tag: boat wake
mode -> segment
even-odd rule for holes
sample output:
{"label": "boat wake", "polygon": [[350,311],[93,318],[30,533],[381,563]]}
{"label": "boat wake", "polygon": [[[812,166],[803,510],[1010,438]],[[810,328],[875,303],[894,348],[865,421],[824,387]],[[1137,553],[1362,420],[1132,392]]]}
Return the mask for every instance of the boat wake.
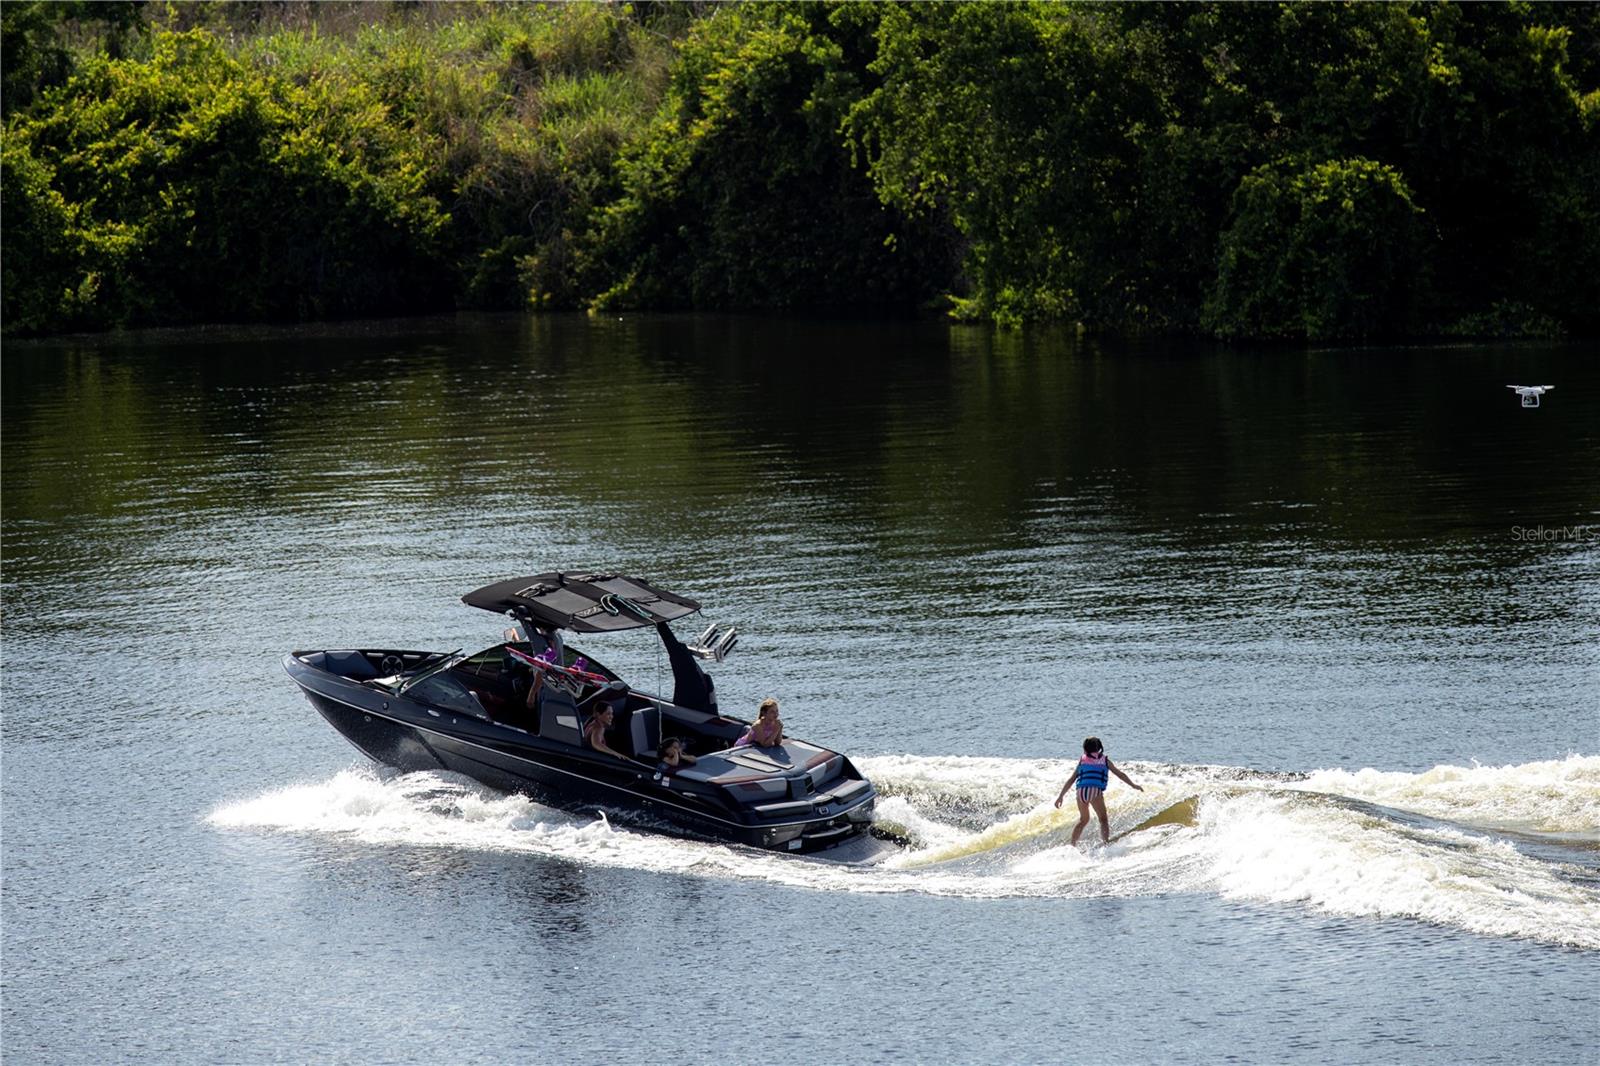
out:
{"label": "boat wake", "polygon": [[1209,891],[1231,899],[1300,906],[1328,914],[1413,919],[1480,933],[1600,950],[1600,757],[1584,756],[1505,767],[1438,767],[1420,774],[1338,769],[1291,775],[1218,767],[1129,763],[1143,794],[1115,785],[1109,796],[1113,842],[1072,847],[1073,803],[1058,811],[1051,803],[1072,764],[1053,760],[891,756],[856,760],[880,790],[879,827],[907,846],[865,841],[806,859],[623,829],[596,815],[571,815],[446,774],[385,775],[367,766],[220,807],[207,817],[214,827],[335,835],[371,844],[509,851],[582,863],[765,881],[800,888],[882,893],[915,892],[976,898],[1133,896]]}

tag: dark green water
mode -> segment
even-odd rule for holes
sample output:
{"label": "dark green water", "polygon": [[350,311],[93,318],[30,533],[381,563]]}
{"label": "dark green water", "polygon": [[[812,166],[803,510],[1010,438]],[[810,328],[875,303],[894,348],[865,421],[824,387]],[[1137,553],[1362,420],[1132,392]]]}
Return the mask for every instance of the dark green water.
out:
{"label": "dark green water", "polygon": [[[1600,921],[1600,357],[1592,346],[1514,345],[1290,352],[1004,334],[941,324],[695,317],[610,319],[490,317],[6,345],[3,368],[4,1052],[20,1061],[706,1061],[1058,1061],[1091,1033],[1134,1061],[1583,1061],[1600,1037],[1594,979]],[[803,863],[616,830],[458,782],[374,775],[304,704],[277,665],[290,647],[488,645],[499,626],[457,599],[489,578],[588,565],[642,574],[695,597],[745,636],[717,679],[724,706],[780,695],[793,732],[859,756],[914,848],[872,868]],[[1148,789],[1111,791],[1114,830],[1198,796],[1199,824],[1134,836],[1121,852],[1072,852],[1047,805],[1089,731]],[[648,688],[663,670],[652,640],[623,637],[592,650]],[[1540,410],[1521,410],[1505,383],[1555,383]]]}

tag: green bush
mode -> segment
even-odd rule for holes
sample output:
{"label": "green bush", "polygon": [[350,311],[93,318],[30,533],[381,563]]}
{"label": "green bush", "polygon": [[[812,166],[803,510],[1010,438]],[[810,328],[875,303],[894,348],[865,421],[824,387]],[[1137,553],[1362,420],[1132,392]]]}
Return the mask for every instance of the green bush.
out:
{"label": "green bush", "polygon": [[1263,166],[1245,177],[1236,193],[1234,218],[1221,237],[1220,265],[1204,314],[1204,327],[1218,336],[1318,340],[1403,335],[1417,327],[1424,265],[1429,261],[1428,235],[1405,179],[1391,167],[1360,158],[1330,161],[1308,166],[1293,162]]}
{"label": "green bush", "polygon": [[[317,81],[301,86],[270,79],[229,57],[209,33],[159,35],[150,61],[92,59],[64,86],[45,95],[44,106],[7,128],[6,159],[17,161],[19,180],[6,182],[5,212],[59,228],[26,238],[47,253],[45,268],[16,274],[5,290],[6,322],[36,327],[83,328],[192,320],[198,312],[211,319],[307,318],[363,312],[408,310],[432,302],[441,278],[436,248],[445,215],[422,190],[425,164],[388,120],[385,109],[357,86]],[[7,244],[8,263],[19,250]]]}
{"label": "green bush", "polygon": [[965,268],[973,293],[953,302],[957,317],[991,316],[1007,325],[1038,318],[1071,317],[1102,321],[1122,317],[1133,245],[1119,232],[1128,230],[1137,147],[1122,136],[1123,129],[1154,106],[1105,39],[1093,15],[1069,6],[1003,4],[893,7],[884,13],[877,31],[877,53],[870,67],[882,84],[852,107],[844,126],[884,201],[910,213],[947,214],[968,240]]}
{"label": "green bush", "polygon": [[262,38],[250,47],[254,59],[285,76],[303,80],[333,75],[371,89],[430,162],[426,190],[450,211],[443,239],[453,279],[440,295],[460,305],[490,307],[574,307],[583,300],[576,281],[578,243],[597,204],[615,195],[616,154],[653,111],[663,89],[670,45],[602,4],[547,6],[490,5],[440,25],[412,22],[366,27],[349,40],[285,31]]}
{"label": "green bush", "polygon": [[865,93],[874,11],[812,4],[725,7],[695,26],[678,50],[666,99],[646,133],[626,148],[620,162],[621,196],[600,212],[591,276],[606,286],[595,301],[601,307],[756,307],[913,305],[934,295],[949,277],[948,235],[941,222],[913,223],[879,203],[867,176],[855,168],[838,129],[849,108]]}
{"label": "green bush", "polygon": [[[1436,332],[1504,299],[1580,332],[1600,328],[1600,68],[1593,58],[1600,8],[1568,5],[1324,4],[992,4],[896,6],[881,17],[874,69],[882,83],[853,108],[846,129],[868,162],[880,197],[905,209],[947,214],[968,241],[964,267],[973,291],[956,312],[1006,322],[1063,316],[1104,328],[1149,327],[1217,331],[1236,336],[1343,337],[1395,332]],[[1395,248],[1373,244],[1376,226],[1398,225]],[[1283,160],[1318,161],[1302,174]]]}
{"label": "green bush", "polygon": [[75,68],[74,53],[65,43],[70,37],[89,37],[99,52],[111,57],[120,57],[143,28],[138,0],[9,0],[0,7],[0,109],[7,116],[32,104],[41,91],[64,83]]}
{"label": "green bush", "polygon": [[489,7],[439,25],[418,21],[374,24],[342,37],[283,29],[226,43],[209,30],[155,31],[143,60],[82,56],[75,75],[7,122],[4,192],[7,232],[5,328],[37,331],[215,320],[250,320],[392,313],[458,306],[579,306],[575,248],[597,204],[616,195],[616,154],[653,111],[664,87],[669,44],[598,4],[566,7]]}
{"label": "green bush", "polygon": [[76,211],[52,185],[53,170],[33,156],[27,145],[8,137],[0,152],[0,203],[4,218],[4,255],[0,259],[0,293],[4,293],[6,327],[30,332],[47,330],[78,319],[85,302],[92,305],[99,282],[91,272],[79,272],[80,250],[73,239]]}

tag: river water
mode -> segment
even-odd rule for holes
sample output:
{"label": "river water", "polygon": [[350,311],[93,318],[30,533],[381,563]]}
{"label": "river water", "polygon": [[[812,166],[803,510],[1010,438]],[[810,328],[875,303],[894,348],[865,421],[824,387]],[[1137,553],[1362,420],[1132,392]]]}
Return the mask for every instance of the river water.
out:
{"label": "river water", "polygon": [[[294,329],[176,332],[5,346],[3,384],[3,1046],[7,1062],[1057,1062],[1094,1054],[1124,1062],[1595,1062],[1600,1030],[1600,360],[1592,345],[1519,345],[1292,351],[1086,340],[918,322],[578,316],[445,318]],[[501,624],[457,599],[485,581],[563,567],[633,572],[696,598],[743,637],[716,677],[725,709],[779,695],[790,732],[851,754],[885,794],[879,814],[910,846],[805,860],[635,832],[438,775],[397,775],[369,765],[309,708],[278,664],[290,648],[488,646]],[[1068,846],[1071,819],[1050,804],[1090,732],[1146,791],[1109,790],[1113,833],[1168,817],[1105,848]],[[666,679],[652,635],[580,641],[643,689]],[[1538,411],[1519,408],[1510,382],[1555,383]]]}

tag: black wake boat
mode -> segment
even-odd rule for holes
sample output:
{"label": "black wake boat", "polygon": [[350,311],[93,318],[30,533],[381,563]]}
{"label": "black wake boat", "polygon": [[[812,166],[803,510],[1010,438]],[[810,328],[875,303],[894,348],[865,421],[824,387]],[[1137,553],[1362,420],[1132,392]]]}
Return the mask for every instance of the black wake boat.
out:
{"label": "black wake boat", "polygon": [[[738,639],[734,630],[711,626],[687,646],[672,633],[668,623],[699,611],[699,604],[629,576],[585,573],[550,573],[493,583],[461,597],[470,606],[505,614],[514,622],[497,645],[472,655],[395,649],[297,651],[285,656],[284,667],[322,716],[369,758],[405,771],[450,770],[501,790],[521,792],[552,806],[581,811],[603,810],[617,821],[765,848],[802,852],[827,848],[868,831],[877,793],[845,756],[790,737],[771,747],[733,746],[749,723],[718,713],[713,682],[699,662],[720,661]],[[654,625],[667,651],[675,683],[672,698],[635,691],[606,667],[565,644],[563,633],[597,634],[637,628]],[[623,759],[587,746],[584,728],[604,705],[614,711],[604,742]],[[678,738],[696,762],[671,773],[660,772],[657,755],[668,738]]]}

